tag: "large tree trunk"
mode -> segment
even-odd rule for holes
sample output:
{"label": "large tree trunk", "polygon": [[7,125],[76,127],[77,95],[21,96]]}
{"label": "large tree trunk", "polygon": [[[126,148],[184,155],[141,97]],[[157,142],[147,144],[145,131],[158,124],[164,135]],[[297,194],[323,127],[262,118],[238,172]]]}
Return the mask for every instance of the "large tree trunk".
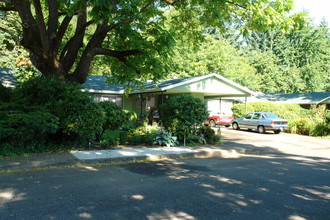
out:
{"label": "large tree trunk", "polygon": [[[30,51],[30,59],[34,66],[45,76],[54,76],[76,82],[81,83],[85,83],[93,58],[97,55],[106,55],[114,57],[120,61],[126,63],[126,57],[140,53],[142,52],[138,50],[116,51],[102,48],[102,44],[109,31],[113,30],[121,25],[129,23],[133,21],[133,17],[125,20],[121,22],[110,25],[106,23],[101,23],[96,25],[97,27],[93,35],[84,48],[84,39],[86,30],[91,24],[95,25],[94,21],[87,21],[87,10],[86,1],[80,1],[76,13],[72,14],[59,13],[58,0],[47,0],[47,11],[46,12],[40,0],[12,0],[7,3],[13,5],[13,10],[17,11],[22,22],[23,35],[20,44]],[[75,17],[74,21],[75,27],[74,34],[71,36],[65,35],[66,31],[72,32],[68,28],[73,17]],[[150,1],[146,6],[147,7],[154,1]],[[64,36],[67,38],[64,40]]]}

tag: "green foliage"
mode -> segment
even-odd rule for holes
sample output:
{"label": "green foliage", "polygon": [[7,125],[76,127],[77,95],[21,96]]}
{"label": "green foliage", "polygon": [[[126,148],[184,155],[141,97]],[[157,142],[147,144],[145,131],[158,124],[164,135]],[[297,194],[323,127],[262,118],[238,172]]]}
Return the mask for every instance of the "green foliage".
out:
{"label": "green foliage", "polygon": [[59,119],[59,129],[57,134],[61,136],[67,136],[74,139],[94,139],[96,135],[102,131],[102,127],[104,120],[104,115],[99,106],[93,100],[90,94],[80,91],[81,87],[75,84],[67,83],[54,77],[38,77],[21,84],[15,91],[15,97],[14,101],[22,105],[31,106],[43,106]]}
{"label": "green foliage", "polygon": [[101,108],[105,117],[105,121],[103,125],[103,130],[109,129],[111,130],[115,130],[120,128],[128,123],[131,116],[119,106],[116,103],[108,101],[98,103],[98,104]]}
{"label": "green foliage", "polygon": [[203,136],[199,135],[188,135],[186,139],[186,144],[189,145],[197,145],[201,144],[202,145],[207,143],[207,142]]}
{"label": "green foliage", "polygon": [[[30,60],[28,51],[23,48],[20,44],[19,40],[14,38],[8,32],[4,32],[0,31],[0,68],[8,68],[12,70],[15,76],[20,83],[25,81],[30,78],[39,74],[36,68],[32,64]],[[1,27],[10,31],[10,33],[18,37],[21,35],[21,24],[17,20],[17,15],[13,12],[7,12],[3,14],[2,13],[0,19]]]}
{"label": "green foliage", "polygon": [[153,143],[153,136],[159,132],[161,128],[159,127],[152,126],[148,126],[147,123],[143,122],[140,122],[138,127],[134,128],[136,129],[131,129],[128,134],[128,142],[133,145],[137,145],[142,143],[145,144],[152,145]]}
{"label": "green foliage", "polygon": [[102,135],[100,143],[101,147],[106,148],[107,148],[114,145],[118,145],[120,141],[120,131],[118,130],[112,130],[108,129],[107,131],[106,129]]}
{"label": "green foliage", "polygon": [[120,131],[119,136],[120,143],[121,145],[125,145],[128,139],[128,132],[126,131]]}
{"label": "green foliage", "polygon": [[215,143],[219,141],[220,140],[220,136],[216,135],[214,130],[211,127],[207,126],[203,126],[198,129],[197,134],[199,136],[201,136],[205,139],[206,143],[210,144],[211,143]]}
{"label": "green foliage", "polygon": [[209,114],[205,103],[202,99],[194,97],[190,95],[181,95],[177,96],[171,97],[164,104],[160,106],[160,111],[162,118],[162,122],[165,128],[169,131],[176,134],[179,138],[179,140],[183,140],[184,136],[191,134],[196,134],[197,128],[199,126],[202,124]]}
{"label": "green foliage", "polygon": [[0,155],[5,156],[11,156],[20,155],[25,153],[42,152],[53,150],[48,142],[50,136],[56,132],[58,128],[58,118],[52,114],[46,109],[42,107],[23,107],[12,104],[0,103]]}
{"label": "green foliage", "polygon": [[9,102],[10,100],[11,95],[12,91],[12,89],[10,88],[8,88],[4,86],[0,83],[0,102]]}
{"label": "green foliage", "polygon": [[290,132],[293,133],[307,135],[309,135],[311,127],[311,121],[307,118],[298,118],[300,119],[296,119],[290,120],[288,124],[290,128]]}
{"label": "green foliage", "polygon": [[260,80],[260,86],[258,90],[264,92],[284,92],[288,93],[307,92],[312,92],[327,91],[330,84],[330,72],[329,68],[330,52],[330,33],[327,24],[321,23],[318,27],[308,22],[302,22],[300,17],[291,30],[286,32],[276,29],[264,32],[253,32],[246,42],[248,46],[242,47],[243,54],[250,60],[251,65],[255,67],[257,71],[257,75]]}
{"label": "green foliage", "polygon": [[[247,111],[246,113],[253,112],[271,112],[277,115],[282,118],[288,119],[292,119],[304,116],[307,114],[305,109],[301,108],[298,104],[279,104],[271,102],[250,102],[252,103],[247,103]],[[237,103],[232,106],[233,116],[236,118],[242,117],[245,113],[245,109],[246,108],[244,103]]]}
{"label": "green foliage", "polygon": [[153,140],[153,144],[162,146],[173,147],[178,145],[179,143],[177,139],[177,137],[172,135],[171,132],[164,130],[162,130],[162,131],[154,136]]}
{"label": "green foliage", "polygon": [[[71,80],[84,81],[71,76],[80,76],[85,77],[89,72],[110,74],[119,82],[131,82],[138,83],[137,77],[144,81],[150,79],[156,81],[166,77],[171,67],[172,51],[176,39],[182,37],[186,39],[193,45],[199,45],[204,27],[219,27],[223,32],[230,24],[237,24],[240,28],[242,33],[247,33],[252,29],[263,31],[269,28],[278,27],[285,29],[292,24],[287,15],[293,4],[291,0],[279,0],[275,2],[266,0],[229,2],[225,1],[176,1],[174,5],[169,1],[158,0],[149,2],[132,0],[119,2],[90,0],[92,1],[70,0],[72,1],[54,1],[55,7],[49,7],[46,1],[41,1],[41,14],[54,16],[44,16],[44,22],[38,22],[37,16],[27,16],[40,11],[35,8],[36,4],[31,1],[7,1],[0,5],[16,9],[20,12],[3,12],[4,16],[0,17],[4,29],[7,30],[5,38],[16,38],[17,43],[22,35],[22,24],[27,24],[36,28],[25,28],[23,45],[34,55],[31,60],[38,69],[46,75],[55,75],[63,72],[62,76]],[[14,52],[12,42],[5,42],[9,52]],[[59,47],[53,45],[54,35],[59,42]],[[57,14],[65,15],[71,19],[63,21],[63,16],[55,16]],[[97,57],[92,65],[90,56]],[[102,45],[105,50],[94,50]],[[57,12],[49,11],[53,8],[58,8]],[[38,35],[42,41],[34,39]],[[110,56],[95,56],[101,54]],[[58,17],[57,21],[50,20]],[[85,57],[81,54],[90,54]],[[54,28],[53,23],[57,24]]]}
{"label": "green foliage", "polygon": [[172,67],[173,71],[172,72],[181,77],[184,77],[194,75],[200,75],[212,73],[217,73],[243,86],[247,86],[251,89],[259,89],[260,80],[255,77],[255,68],[250,63],[248,58],[241,56],[241,52],[229,43],[228,40],[221,36],[205,35],[206,41],[202,43],[198,48],[194,48],[184,39],[178,39],[179,44],[175,47],[174,54],[174,64]]}

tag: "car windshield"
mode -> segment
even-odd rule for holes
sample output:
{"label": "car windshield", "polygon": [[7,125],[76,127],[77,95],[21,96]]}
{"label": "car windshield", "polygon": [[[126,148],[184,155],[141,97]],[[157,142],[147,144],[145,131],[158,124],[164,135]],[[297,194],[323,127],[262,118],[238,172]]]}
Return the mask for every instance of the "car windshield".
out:
{"label": "car windshield", "polygon": [[265,118],[269,118],[278,119],[280,118],[276,115],[272,113],[264,113]]}

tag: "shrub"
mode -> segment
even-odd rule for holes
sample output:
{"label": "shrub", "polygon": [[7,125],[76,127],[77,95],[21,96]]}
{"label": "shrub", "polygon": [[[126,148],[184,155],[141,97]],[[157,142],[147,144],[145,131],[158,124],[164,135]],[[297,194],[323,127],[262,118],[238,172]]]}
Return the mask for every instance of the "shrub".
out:
{"label": "shrub", "polygon": [[197,135],[204,137],[204,138],[206,142],[206,143],[210,143],[213,142],[213,136],[215,136],[215,132],[211,127],[207,126],[203,126],[199,128],[197,132]]}
{"label": "shrub", "polygon": [[160,106],[160,111],[162,119],[162,122],[165,128],[169,131],[176,134],[180,140],[183,140],[185,136],[192,135],[196,135],[197,127],[201,125],[207,117],[208,113],[207,108],[205,102],[201,99],[188,95],[181,95],[172,97],[165,103]]}
{"label": "shrub", "polygon": [[170,147],[175,146],[177,146],[179,144],[177,140],[177,137],[172,135],[171,133],[165,130],[161,131],[161,132],[154,136],[153,140],[153,144],[157,145]]}
{"label": "shrub", "polygon": [[310,120],[307,118],[299,118],[301,119],[296,119],[290,120],[288,124],[290,128],[291,133],[295,133],[300,134],[309,135],[311,126]]}
{"label": "shrub", "polygon": [[128,140],[128,132],[126,131],[120,131],[119,136],[119,141],[121,145],[125,145]]}
{"label": "shrub", "polygon": [[107,130],[105,129],[115,130],[121,128],[123,125],[127,124],[130,119],[131,115],[125,111],[119,106],[116,103],[108,101],[103,101],[105,102],[101,102],[98,104],[101,108],[104,114],[105,118],[105,120],[103,126],[103,131]]}
{"label": "shrub", "polygon": [[102,135],[100,143],[102,147],[112,146],[114,145],[118,145],[120,141],[120,131],[118,130],[113,130],[107,129],[109,130],[105,130],[105,131]]}
{"label": "shrub", "polygon": [[201,144],[205,144],[207,143],[204,137],[199,135],[188,135],[186,139],[186,144],[191,145]]}
{"label": "shrub", "polygon": [[[252,103],[247,103],[247,111],[246,113],[251,112],[271,112],[277,115],[282,118],[289,119],[293,119],[298,118],[302,116],[306,117],[307,113],[308,112],[297,104],[279,104],[271,102],[250,102]],[[237,103],[232,106],[233,116],[236,118],[242,117],[245,114],[245,108],[246,110],[245,104],[241,103]]]}
{"label": "shrub", "polygon": [[52,149],[47,145],[49,136],[57,131],[58,127],[58,118],[52,114],[46,109],[41,107],[30,107],[18,106],[14,104],[10,104],[0,103],[0,139],[1,147],[0,154],[6,156],[10,156],[5,152],[11,149],[13,155],[18,155],[27,153],[48,151]]}
{"label": "shrub", "polygon": [[10,88],[8,88],[4,86],[0,83],[0,102],[9,102],[11,97],[12,89]]}
{"label": "shrub", "polygon": [[63,81],[54,77],[36,77],[20,85],[15,91],[15,97],[14,101],[22,105],[33,106],[44,106],[55,116],[59,119],[59,128],[55,139],[66,139],[72,141],[79,139],[94,139],[96,135],[102,131],[102,127],[104,120],[104,115],[99,106],[93,100],[90,94],[81,91],[82,87],[79,85]]}
{"label": "shrub", "polygon": [[137,135],[132,135],[128,137],[128,142],[133,145],[138,145],[142,143],[142,135],[136,134]]}

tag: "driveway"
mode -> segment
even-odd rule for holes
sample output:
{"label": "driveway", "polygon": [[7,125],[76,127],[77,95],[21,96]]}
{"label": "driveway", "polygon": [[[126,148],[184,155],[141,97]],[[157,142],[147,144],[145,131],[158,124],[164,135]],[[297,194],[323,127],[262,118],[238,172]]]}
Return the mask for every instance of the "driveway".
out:
{"label": "driveway", "polygon": [[292,134],[285,133],[275,134],[272,132],[268,132],[264,134],[259,133],[254,131],[242,130],[233,130],[230,126],[230,128],[221,127],[221,132],[222,140],[226,142],[240,144],[243,146],[250,146],[263,148],[267,148],[280,151],[286,153],[290,153],[302,155],[307,156],[314,156],[319,157],[326,158],[330,159],[330,138],[324,138],[314,137]]}

